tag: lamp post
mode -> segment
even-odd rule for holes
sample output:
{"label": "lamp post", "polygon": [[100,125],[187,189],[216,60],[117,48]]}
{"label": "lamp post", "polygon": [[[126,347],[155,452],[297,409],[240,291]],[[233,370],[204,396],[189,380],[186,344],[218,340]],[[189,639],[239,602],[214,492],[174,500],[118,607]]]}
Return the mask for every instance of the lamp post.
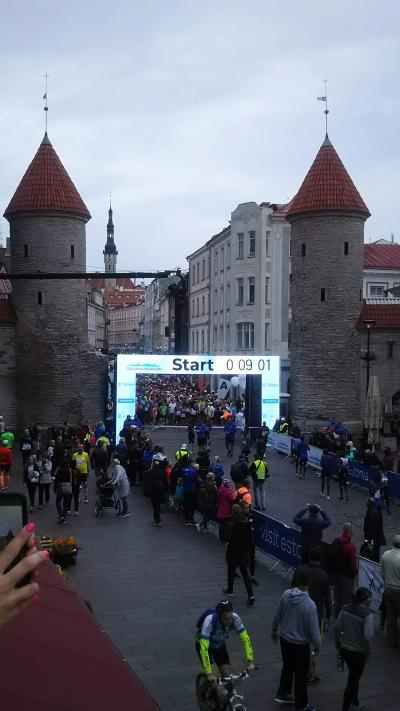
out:
{"label": "lamp post", "polygon": [[376,324],[376,320],[372,319],[366,319],[363,321],[366,326],[367,330],[367,349],[366,358],[367,364],[366,387],[366,394],[368,394],[370,375],[370,332],[372,327]]}

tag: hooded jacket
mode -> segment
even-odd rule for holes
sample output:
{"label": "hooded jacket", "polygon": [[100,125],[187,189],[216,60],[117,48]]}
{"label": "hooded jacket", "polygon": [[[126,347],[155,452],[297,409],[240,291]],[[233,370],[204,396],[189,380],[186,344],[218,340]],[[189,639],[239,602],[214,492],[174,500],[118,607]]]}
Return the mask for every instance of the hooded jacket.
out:
{"label": "hooded jacket", "polygon": [[280,600],[277,611],[273,620],[272,629],[275,633],[279,629],[280,637],[292,644],[309,644],[314,648],[320,649],[321,641],[317,610],[316,606],[309,596],[308,593],[297,588],[285,590]]}

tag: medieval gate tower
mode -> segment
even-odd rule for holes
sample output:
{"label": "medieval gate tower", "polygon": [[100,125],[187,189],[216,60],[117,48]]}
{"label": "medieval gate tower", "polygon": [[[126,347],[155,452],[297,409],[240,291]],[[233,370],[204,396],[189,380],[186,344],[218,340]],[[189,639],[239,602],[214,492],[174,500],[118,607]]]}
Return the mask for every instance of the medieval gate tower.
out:
{"label": "medieval gate tower", "polygon": [[292,285],[291,290],[292,319],[291,362],[291,408],[293,420],[303,429],[334,419],[346,422],[352,427],[360,426],[360,343],[356,325],[362,302],[364,224],[370,213],[327,136],[298,192],[289,205],[287,219],[291,224]]}
{"label": "medieval gate tower", "polygon": [[[16,314],[17,426],[24,427],[34,423],[60,425],[66,420],[76,422],[101,418],[104,414],[106,377],[106,359],[88,346],[85,279],[75,280],[17,280],[13,282],[13,302]],[[10,225],[10,237],[12,272],[18,274],[39,272],[86,272],[86,224],[90,218],[90,214],[53,148],[46,133],[38,150],[21,181],[4,214]]]}

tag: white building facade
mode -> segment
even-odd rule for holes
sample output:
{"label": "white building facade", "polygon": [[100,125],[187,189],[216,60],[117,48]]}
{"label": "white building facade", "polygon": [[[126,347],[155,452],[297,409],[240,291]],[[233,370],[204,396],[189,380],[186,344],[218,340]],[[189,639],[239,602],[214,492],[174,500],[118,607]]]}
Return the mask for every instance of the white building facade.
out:
{"label": "white building facade", "polygon": [[390,290],[400,286],[400,244],[385,240],[377,240],[379,241],[364,245],[363,298],[370,299],[394,298]]}
{"label": "white building facade", "polygon": [[285,209],[281,206],[252,202],[239,205],[232,214],[230,226],[210,239],[204,246],[189,256],[190,273],[189,286],[190,324],[189,342],[192,353],[229,354],[242,354],[263,353],[280,356],[282,361],[282,388],[286,391],[289,366],[289,287],[290,265],[290,227],[285,218]]}

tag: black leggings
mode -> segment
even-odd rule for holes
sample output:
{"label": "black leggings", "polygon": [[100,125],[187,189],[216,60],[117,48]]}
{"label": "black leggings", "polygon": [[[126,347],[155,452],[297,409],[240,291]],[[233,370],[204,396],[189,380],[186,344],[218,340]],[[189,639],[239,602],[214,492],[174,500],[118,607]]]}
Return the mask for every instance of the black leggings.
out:
{"label": "black leggings", "polygon": [[351,705],[358,706],[359,704],[358,698],[359,682],[365,667],[366,660],[366,656],[365,654],[343,649],[342,650],[342,655],[348,667],[349,671],[347,685],[344,693],[342,711],[350,711]]}
{"label": "black leggings", "polygon": [[228,563],[228,587],[229,591],[233,591],[234,576],[236,568],[239,567],[248,596],[249,597],[253,596],[253,589],[252,584],[247,566],[243,565],[238,566],[233,563]]}

